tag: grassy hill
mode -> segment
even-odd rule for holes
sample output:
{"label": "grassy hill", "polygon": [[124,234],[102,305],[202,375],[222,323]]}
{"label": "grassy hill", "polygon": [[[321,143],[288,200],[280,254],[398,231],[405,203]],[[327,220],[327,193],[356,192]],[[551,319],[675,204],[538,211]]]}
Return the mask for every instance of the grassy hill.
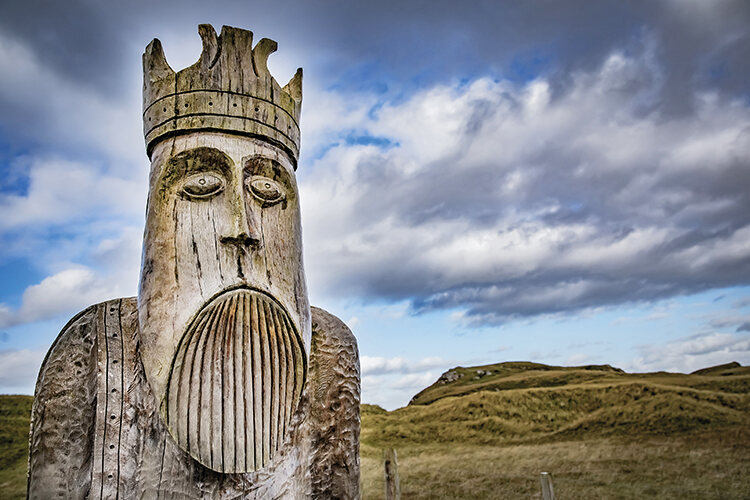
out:
{"label": "grassy hill", "polygon": [[362,457],[365,498],[382,498],[382,448],[393,447],[399,452],[402,490],[407,498],[531,498],[541,495],[537,477],[542,470],[552,473],[558,498],[750,498],[750,368],[735,363],[704,369],[691,374],[665,373],[630,374],[607,365],[564,367],[525,362],[512,362],[481,366],[453,368],[413,398],[407,407],[388,412],[376,406],[362,405]]}
{"label": "grassy hill", "polygon": [[[750,368],[733,363],[696,371],[692,374],[666,373],[629,374],[607,365],[564,367],[525,362],[512,362],[481,366],[453,368],[413,398],[408,406],[389,412],[372,405],[363,405],[361,446],[363,498],[383,498],[382,450],[390,446],[398,450],[403,498],[540,498],[538,475],[544,470],[552,474],[558,499],[616,498],[733,499],[750,498]],[[0,498],[24,498],[30,397],[26,396],[0,396]]]}
{"label": "grassy hill", "polygon": [[425,405],[449,396],[459,396],[482,391],[505,391],[517,389],[560,387],[564,386],[640,382],[747,394],[750,390],[750,367],[742,367],[736,362],[696,371],[690,375],[663,372],[639,374],[630,374],[608,365],[591,365],[576,367],[552,366],[528,362],[508,362],[467,368],[459,367],[447,371],[436,382],[413,397],[409,405]]}
{"label": "grassy hill", "polygon": [[396,447],[403,442],[418,444],[459,442],[486,445],[528,442],[544,442],[576,437],[633,436],[664,436],[750,424],[750,368],[736,365],[709,368],[689,375],[674,373],[629,374],[607,365],[562,367],[523,362],[511,362],[467,368],[460,367],[447,371],[433,384],[416,395],[408,406],[391,412],[367,405],[363,407],[363,442],[378,447]]}

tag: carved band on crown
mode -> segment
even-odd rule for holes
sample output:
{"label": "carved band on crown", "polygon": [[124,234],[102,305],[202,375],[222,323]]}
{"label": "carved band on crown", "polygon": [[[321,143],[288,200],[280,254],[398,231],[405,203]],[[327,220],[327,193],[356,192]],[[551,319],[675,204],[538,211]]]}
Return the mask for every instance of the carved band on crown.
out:
{"label": "carved band on crown", "polygon": [[256,137],[266,140],[285,150],[296,160],[299,153],[300,131],[298,122],[286,109],[262,98],[225,91],[209,90],[192,90],[186,92],[168,95],[151,104],[144,112],[144,129],[148,155],[150,155],[154,145],[161,139],[186,131],[220,131]]}

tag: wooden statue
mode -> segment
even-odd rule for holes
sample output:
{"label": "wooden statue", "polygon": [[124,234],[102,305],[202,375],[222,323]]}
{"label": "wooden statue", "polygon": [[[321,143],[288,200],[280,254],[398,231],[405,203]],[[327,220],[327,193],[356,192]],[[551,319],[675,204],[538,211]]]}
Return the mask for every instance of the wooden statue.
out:
{"label": "wooden statue", "polygon": [[277,44],[265,38],[252,47],[252,32],[224,26],[219,37],[209,24],[198,27],[204,47],[199,61],[176,74],[167,64],[159,40],[153,40],[144,53],[144,129],[151,168],[139,296],[113,300],[87,308],[71,320],[51,347],[38,378],[32,416],[29,468],[29,498],[359,498],[359,364],[356,342],[348,327],[329,313],[309,306],[303,264],[298,190],[295,179],[300,138],[301,69],[283,89],[269,73],[265,62]]}

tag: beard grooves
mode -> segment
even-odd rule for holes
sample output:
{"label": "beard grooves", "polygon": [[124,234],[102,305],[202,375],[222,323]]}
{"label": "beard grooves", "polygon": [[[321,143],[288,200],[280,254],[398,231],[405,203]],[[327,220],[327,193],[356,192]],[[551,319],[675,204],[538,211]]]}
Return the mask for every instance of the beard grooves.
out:
{"label": "beard grooves", "polygon": [[166,407],[167,427],[179,446],[204,465],[218,472],[241,473],[259,470],[267,465],[284,443],[292,416],[300,399],[306,369],[303,344],[288,313],[274,299],[258,291],[242,288],[223,293],[208,302],[186,329],[175,354],[167,389]]}

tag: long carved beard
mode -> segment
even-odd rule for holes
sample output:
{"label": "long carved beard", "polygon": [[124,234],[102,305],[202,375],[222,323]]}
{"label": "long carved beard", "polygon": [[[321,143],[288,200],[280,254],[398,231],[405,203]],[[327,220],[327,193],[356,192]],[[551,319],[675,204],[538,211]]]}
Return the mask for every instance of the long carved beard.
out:
{"label": "long carved beard", "polygon": [[166,414],[169,431],[180,446],[202,464],[218,472],[240,473],[258,470],[267,465],[284,442],[292,415],[297,407],[304,381],[306,367],[302,343],[292,321],[282,306],[265,294],[249,289],[237,289],[223,293],[206,304],[188,327],[176,351],[168,384]]}

